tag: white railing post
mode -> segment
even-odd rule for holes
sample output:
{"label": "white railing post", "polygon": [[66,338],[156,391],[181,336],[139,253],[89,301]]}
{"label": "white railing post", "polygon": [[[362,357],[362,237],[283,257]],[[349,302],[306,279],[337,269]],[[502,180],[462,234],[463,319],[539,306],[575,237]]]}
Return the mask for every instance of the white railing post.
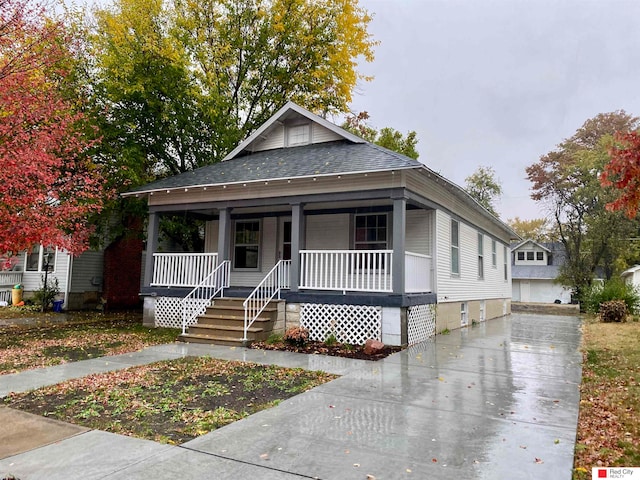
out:
{"label": "white railing post", "polygon": [[187,326],[191,324],[193,320],[206,311],[206,307],[210,305],[213,298],[219,293],[223,292],[224,288],[229,288],[230,261],[226,260],[222,262],[193,289],[188,295],[184,297],[181,303],[182,309],[182,334],[186,333]]}
{"label": "white railing post", "polygon": [[280,298],[280,291],[285,288],[290,288],[289,270],[291,264],[291,260],[280,260],[269,272],[247,298],[243,303],[245,313],[244,318],[244,328],[243,341],[248,341],[247,334],[248,330],[257,318],[276,295]]}
{"label": "white railing post", "polygon": [[170,287],[196,287],[206,277],[209,272],[216,268],[217,264],[217,253],[153,253],[153,273],[151,286]]}

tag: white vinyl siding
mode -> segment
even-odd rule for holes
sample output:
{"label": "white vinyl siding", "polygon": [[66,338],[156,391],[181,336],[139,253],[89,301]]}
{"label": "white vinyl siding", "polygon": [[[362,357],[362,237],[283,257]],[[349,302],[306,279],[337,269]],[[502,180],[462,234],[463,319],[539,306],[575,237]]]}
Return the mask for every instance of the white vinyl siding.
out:
{"label": "white vinyl siding", "polygon": [[[461,221],[459,222],[460,254],[460,275],[451,275],[451,262],[450,233],[451,217],[446,213],[439,210],[436,213],[436,237],[438,255],[434,258],[434,265],[437,270],[436,274],[437,284],[434,290],[437,294],[438,303],[487,299],[510,298],[512,294],[510,282],[504,282],[502,269],[486,269],[484,281],[478,281],[478,258],[477,251],[478,233],[477,229]],[[498,248],[498,262],[502,262],[504,254],[509,252],[506,248]],[[504,245],[497,239],[498,245]]]}
{"label": "white vinyl siding", "polygon": [[314,250],[318,249],[337,250],[346,250],[351,249],[349,232],[350,228],[350,218],[349,214],[338,214],[336,215],[310,215],[306,217],[306,249]]}
{"label": "white vinyl siding", "polygon": [[410,210],[406,212],[406,230],[405,247],[406,251],[426,255],[432,255],[433,235],[433,211],[419,210]]}
{"label": "white vinyl siding", "polygon": [[78,257],[73,259],[71,281],[69,291],[73,293],[78,293],[92,291],[102,291],[103,275],[104,255],[103,251],[92,251],[90,250],[83,253]]}
{"label": "white vinyl siding", "polygon": [[[253,146],[253,151],[260,151],[283,148],[287,145],[286,139],[287,133],[287,127],[280,125],[273,128],[262,142]],[[342,139],[342,137],[330,130],[317,124],[310,124],[310,143],[323,143]]]}

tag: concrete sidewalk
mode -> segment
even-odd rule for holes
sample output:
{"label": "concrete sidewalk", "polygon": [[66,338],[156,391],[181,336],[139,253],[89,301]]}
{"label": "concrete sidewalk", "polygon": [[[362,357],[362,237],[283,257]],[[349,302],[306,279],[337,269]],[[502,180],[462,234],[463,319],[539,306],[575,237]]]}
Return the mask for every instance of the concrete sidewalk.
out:
{"label": "concrete sidewalk", "polygon": [[[250,477],[264,479],[316,478],[331,479],[398,478],[461,479],[571,479],[581,378],[580,319],[571,317],[516,314],[441,336],[377,362],[235,348],[174,344],[150,348],[141,352],[0,377],[0,396],[76,376],[187,355],[204,355],[334,372],[344,376],[257,414],[176,447],[98,431],[72,431],[40,447],[0,459],[0,476],[11,474],[24,479],[115,478],[197,479],[202,478],[231,479]],[[7,437],[0,437],[0,450]]]}

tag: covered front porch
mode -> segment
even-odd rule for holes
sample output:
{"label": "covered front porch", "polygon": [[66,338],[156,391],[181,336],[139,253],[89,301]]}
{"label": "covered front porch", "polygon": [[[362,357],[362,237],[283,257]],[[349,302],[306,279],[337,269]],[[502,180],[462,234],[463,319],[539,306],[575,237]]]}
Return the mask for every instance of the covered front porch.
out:
{"label": "covered front porch", "polygon": [[324,313],[336,308],[342,312],[329,315],[347,317],[355,311],[376,316],[378,325],[372,335],[382,338],[382,308],[397,309],[397,322],[402,308],[435,303],[432,257],[433,214],[431,210],[419,207],[405,198],[390,198],[388,190],[367,199],[352,199],[353,194],[333,194],[333,201],[303,202],[268,206],[222,205],[207,209],[191,209],[185,214],[206,218],[204,252],[158,252],[160,217],[174,210],[151,207],[143,296],[154,303],[157,317],[157,298],[174,298],[173,314],[181,317],[180,326],[185,329],[194,324],[216,297],[242,297],[244,310],[243,339],[271,300],[280,300],[287,303],[281,324],[302,323],[311,305],[321,305]]}

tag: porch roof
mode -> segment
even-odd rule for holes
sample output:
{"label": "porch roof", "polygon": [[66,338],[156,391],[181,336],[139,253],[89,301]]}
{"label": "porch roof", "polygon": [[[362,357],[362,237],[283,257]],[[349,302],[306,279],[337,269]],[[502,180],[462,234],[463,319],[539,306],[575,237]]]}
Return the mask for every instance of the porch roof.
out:
{"label": "porch roof", "polygon": [[124,195],[130,195],[177,188],[200,187],[248,182],[342,174],[425,168],[422,163],[374,144],[368,143],[352,143],[345,141],[336,141],[289,148],[282,148],[251,153],[167,178],[133,189]]}

